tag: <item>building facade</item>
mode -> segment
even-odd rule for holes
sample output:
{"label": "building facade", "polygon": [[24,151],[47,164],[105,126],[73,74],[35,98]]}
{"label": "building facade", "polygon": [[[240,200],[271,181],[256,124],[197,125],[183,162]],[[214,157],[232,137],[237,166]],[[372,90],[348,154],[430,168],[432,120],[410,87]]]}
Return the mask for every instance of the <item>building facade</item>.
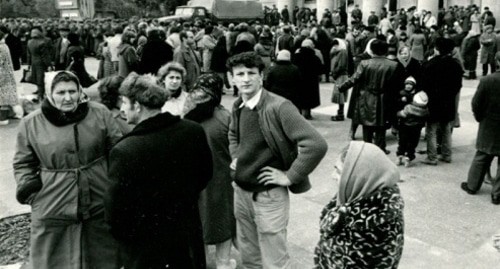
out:
{"label": "building facade", "polygon": [[[357,4],[363,12],[363,19],[366,20],[371,11],[375,11],[377,15],[379,15],[382,7],[386,7],[390,10],[394,10],[402,8],[408,8],[412,6],[416,6],[418,11],[425,10],[430,11],[434,14],[437,14],[437,12],[440,7],[459,6],[466,6],[474,4],[481,8],[481,13],[484,7],[488,7],[496,17],[500,12],[500,0],[354,0],[354,4]],[[273,4],[281,11],[287,4],[290,14],[295,6],[303,7],[316,8],[318,13],[316,17],[320,18],[327,7],[330,11],[345,5],[348,0],[261,0],[264,6],[272,7]]]}

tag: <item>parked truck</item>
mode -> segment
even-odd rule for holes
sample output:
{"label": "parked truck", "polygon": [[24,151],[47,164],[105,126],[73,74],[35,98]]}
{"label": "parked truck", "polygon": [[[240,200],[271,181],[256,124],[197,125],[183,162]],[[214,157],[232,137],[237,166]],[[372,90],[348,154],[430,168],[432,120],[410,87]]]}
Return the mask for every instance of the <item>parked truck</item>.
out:
{"label": "parked truck", "polygon": [[264,16],[262,3],[258,0],[192,0],[185,6],[178,6],[175,11],[175,15],[171,16],[162,17],[157,20],[161,22],[169,23],[173,21],[178,21],[183,22],[188,21],[193,22],[196,20],[203,20],[201,21],[209,20],[217,22],[246,22],[256,20],[262,20]]}

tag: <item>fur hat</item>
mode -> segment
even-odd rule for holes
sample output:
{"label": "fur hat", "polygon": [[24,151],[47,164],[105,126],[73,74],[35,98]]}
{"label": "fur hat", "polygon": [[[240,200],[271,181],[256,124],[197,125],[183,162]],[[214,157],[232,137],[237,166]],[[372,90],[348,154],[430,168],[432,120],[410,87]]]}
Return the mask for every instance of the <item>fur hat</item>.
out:
{"label": "fur hat", "polygon": [[415,81],[414,77],[411,76],[407,78],[404,83],[405,85],[411,83],[409,84],[413,84],[415,87],[416,83],[416,79]]}
{"label": "fur hat", "polygon": [[277,56],[277,60],[280,61],[289,61],[291,60],[291,56],[289,51],[287,50],[283,50],[279,51],[279,52]]}
{"label": "fur hat", "polygon": [[413,103],[416,105],[421,106],[426,106],[428,102],[428,98],[427,94],[423,91],[421,91],[414,95],[413,99]]}

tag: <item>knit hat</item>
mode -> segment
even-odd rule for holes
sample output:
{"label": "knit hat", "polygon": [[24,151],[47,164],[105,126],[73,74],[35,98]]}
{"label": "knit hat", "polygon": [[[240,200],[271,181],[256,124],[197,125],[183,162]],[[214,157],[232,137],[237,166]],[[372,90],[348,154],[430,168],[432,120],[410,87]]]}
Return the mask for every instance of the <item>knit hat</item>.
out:
{"label": "knit hat", "polygon": [[302,41],[301,46],[302,47],[314,48],[314,44],[312,40],[310,39],[306,39]]}
{"label": "knit hat", "polygon": [[289,61],[291,60],[291,56],[289,51],[287,50],[283,50],[279,51],[279,52],[277,56],[277,60],[280,61]]}
{"label": "knit hat", "polygon": [[414,85],[415,87],[416,83],[416,80],[411,76],[409,77],[405,80],[404,84],[408,84],[410,83]]}
{"label": "knit hat", "polygon": [[427,94],[423,91],[421,91],[414,95],[413,100],[414,103],[419,106],[426,106],[428,102],[428,98]]}

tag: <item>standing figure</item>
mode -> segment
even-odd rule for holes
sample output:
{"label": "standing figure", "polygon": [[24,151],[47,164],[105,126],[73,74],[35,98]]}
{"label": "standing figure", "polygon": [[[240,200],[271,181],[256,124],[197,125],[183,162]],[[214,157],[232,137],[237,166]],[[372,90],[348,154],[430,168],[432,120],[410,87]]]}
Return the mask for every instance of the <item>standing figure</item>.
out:
{"label": "standing figure", "polygon": [[109,179],[112,184],[106,194],[106,217],[110,226],[111,234],[119,241],[124,252],[123,263],[125,269],[165,268],[206,269],[206,264],[201,225],[198,207],[199,195],[212,177],[212,157],[205,133],[200,125],[191,121],[186,121],[169,113],[161,113],[161,109],[167,97],[168,93],[156,83],[156,78],[151,75],[140,76],[133,72],[123,82],[120,90],[123,100],[121,111],[125,114],[128,123],[137,124],[135,128],[121,139],[113,148],[109,155]]}
{"label": "standing figure", "polygon": [[28,54],[28,64],[30,66],[32,73],[32,78],[33,82],[37,85],[37,90],[35,93],[40,99],[44,98],[45,94],[45,72],[51,64],[52,59],[51,55],[51,50],[50,41],[43,36],[43,31],[41,26],[34,26],[31,31],[31,38],[28,42],[27,50]]}
{"label": "standing figure", "polygon": [[454,48],[454,44],[452,40],[443,38],[438,38],[436,42],[435,52],[436,56],[423,65],[423,74],[421,82],[422,88],[427,94],[429,98],[428,107],[429,111],[429,115],[426,128],[427,152],[427,158],[422,162],[431,165],[437,165],[437,141],[441,141],[441,156],[439,160],[445,162],[450,163],[452,158],[451,145],[451,132],[452,124],[456,117],[456,97],[462,86],[462,80],[463,70],[457,60],[452,58],[451,54]]}
{"label": "standing figure", "polygon": [[316,269],[372,268],[397,268],[402,255],[404,242],[404,202],[397,183],[401,178],[398,169],[384,154],[380,149],[368,143],[352,141],[347,149],[343,151],[334,168],[334,178],[338,186],[338,193],[323,209],[320,220],[320,239],[316,247],[314,260]]}
{"label": "standing figure", "polygon": [[[500,102],[500,97],[498,85],[500,82],[500,74],[498,71],[481,79],[476,92],[472,100],[472,109],[475,119],[479,122],[479,126],[476,145],[477,150],[469,170],[467,182],[461,183],[461,188],[469,194],[475,194],[480,189],[486,174],[490,169],[491,163],[495,157],[499,158],[500,154],[500,142],[498,138],[500,135],[500,121],[498,117],[500,110],[498,105]],[[492,203],[496,205],[500,204],[500,162],[498,170],[496,174],[496,179],[492,180],[492,184],[491,199]],[[497,52],[495,56],[496,63],[500,65],[500,52]]]}
{"label": "standing figure", "polygon": [[104,217],[104,193],[112,185],[108,175],[108,152],[121,136],[119,128],[108,109],[103,105],[86,100],[76,75],[67,71],[61,71],[54,78],[40,109],[36,110],[21,120],[13,163],[17,187],[16,199],[21,203],[31,205],[31,241],[29,262],[33,268],[48,269],[91,269],[95,268],[112,269],[119,268],[119,246],[110,233]]}
{"label": "standing figure", "polygon": [[486,25],[484,28],[484,33],[480,37],[480,42],[482,46],[481,49],[480,61],[482,65],[482,75],[485,76],[488,74],[488,67],[490,66],[491,73],[494,73],[496,71],[495,54],[497,50],[496,45],[496,37],[493,31],[493,25]]}
{"label": "standing figure", "polygon": [[12,107],[18,104],[17,89],[11,55],[10,56],[9,47],[5,43],[5,37],[7,33],[0,29],[0,75],[0,96],[0,125],[7,125],[9,122],[8,118],[10,111]]}
{"label": "standing figure", "polygon": [[301,47],[298,51],[292,58],[292,63],[298,67],[300,72],[302,81],[299,92],[298,102],[298,106],[301,111],[301,114],[307,119],[312,119],[311,109],[320,105],[319,82],[319,77],[322,72],[322,65],[321,61],[315,53],[313,41],[309,39],[307,39],[302,42]]}
{"label": "standing figure", "polygon": [[467,35],[463,41],[462,50],[461,49],[462,56],[464,60],[464,68],[467,73],[466,76],[467,79],[477,79],[476,72],[477,64],[478,52],[481,47],[479,39],[480,33],[476,33],[471,30]]}
{"label": "standing figure", "polygon": [[373,58],[361,61],[355,73],[343,84],[338,87],[341,92],[346,90],[355,85],[359,86],[359,95],[356,102],[355,112],[359,121],[363,126],[363,141],[371,143],[373,142],[378,146],[386,153],[390,153],[386,148],[386,142],[385,137],[386,127],[394,121],[396,116],[395,105],[395,101],[398,91],[401,87],[398,83],[401,79],[402,71],[397,62],[387,59],[385,56],[388,50],[388,46],[386,42],[379,40],[373,40],[370,44],[370,48]]}
{"label": "standing figure", "polygon": [[204,244],[209,245],[215,245],[216,249],[216,263],[217,269],[236,269],[236,262],[234,259],[230,259],[230,255],[232,243],[236,235],[236,225],[233,208],[233,188],[231,184],[230,168],[231,158],[229,151],[229,146],[228,133],[230,121],[230,112],[220,105],[223,85],[223,79],[214,73],[200,75],[193,89],[189,93],[184,108],[184,118],[195,121],[201,125],[205,131],[212,155],[214,174],[212,179],[200,195],[199,203],[201,222],[202,220]]}
{"label": "standing figure", "polygon": [[290,209],[289,190],[294,193],[303,193],[311,188],[308,176],[314,170],[326,153],[327,145],[323,137],[300,114],[291,102],[262,88],[263,62],[253,51],[236,55],[227,61],[233,83],[240,89],[241,95],[233,105],[229,135],[229,147],[232,159],[231,167],[234,171],[234,206],[237,228],[238,247],[241,254],[243,268],[291,268],[291,262],[287,247],[287,229]]}
{"label": "standing figure", "polygon": [[181,31],[179,35],[180,36],[181,44],[174,50],[173,59],[176,62],[182,65],[186,71],[186,75],[183,79],[185,85],[187,90],[191,89],[201,72],[201,62],[192,47],[195,44],[193,32],[189,31]]}

